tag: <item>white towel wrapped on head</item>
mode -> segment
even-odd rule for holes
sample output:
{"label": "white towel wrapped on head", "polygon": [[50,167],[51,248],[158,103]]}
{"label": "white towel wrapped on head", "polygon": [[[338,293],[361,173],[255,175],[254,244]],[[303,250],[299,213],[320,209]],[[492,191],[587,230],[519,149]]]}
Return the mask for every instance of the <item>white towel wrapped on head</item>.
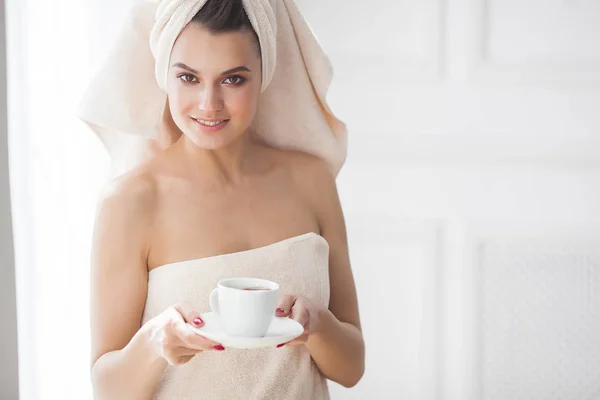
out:
{"label": "white towel wrapped on head", "polygon": [[[156,61],[155,65],[157,81],[162,90],[166,92],[166,82],[168,73],[171,51],[178,36],[183,29],[200,10],[207,0],[162,0],[159,5],[156,16],[156,20],[150,35],[150,46]],[[276,63],[276,49],[277,27],[274,11],[270,4],[269,0],[242,0],[249,19],[259,39],[262,56],[262,84],[261,91],[265,90],[271,81]]]}

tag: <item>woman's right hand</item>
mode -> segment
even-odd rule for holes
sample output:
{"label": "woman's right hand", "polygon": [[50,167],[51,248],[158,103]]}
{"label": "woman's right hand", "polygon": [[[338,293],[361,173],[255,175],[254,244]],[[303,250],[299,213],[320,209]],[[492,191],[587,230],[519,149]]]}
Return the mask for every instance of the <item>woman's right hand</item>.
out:
{"label": "woman's right hand", "polygon": [[187,363],[197,354],[203,351],[215,350],[220,351],[224,350],[223,346],[200,335],[194,331],[188,323],[198,328],[203,326],[204,322],[199,313],[195,312],[190,304],[186,303],[182,303],[171,307],[149,321],[151,347],[156,354],[164,359],[171,365],[179,365]]}

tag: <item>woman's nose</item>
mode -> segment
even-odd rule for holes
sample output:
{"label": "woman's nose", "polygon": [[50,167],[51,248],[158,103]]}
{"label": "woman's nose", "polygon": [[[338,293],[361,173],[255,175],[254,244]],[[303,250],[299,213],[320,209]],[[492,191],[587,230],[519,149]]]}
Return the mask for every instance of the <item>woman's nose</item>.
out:
{"label": "woman's nose", "polygon": [[[218,90],[208,88],[202,92],[199,107],[202,111],[208,114],[213,113],[220,111],[223,107],[223,102],[219,93]],[[206,115],[207,117],[210,115]]]}

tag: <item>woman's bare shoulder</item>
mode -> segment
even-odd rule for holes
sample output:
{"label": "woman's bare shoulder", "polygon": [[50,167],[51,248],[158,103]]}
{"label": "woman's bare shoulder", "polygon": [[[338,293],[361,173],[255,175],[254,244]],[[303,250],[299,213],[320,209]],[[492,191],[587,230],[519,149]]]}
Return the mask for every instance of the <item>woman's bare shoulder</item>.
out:
{"label": "woman's bare shoulder", "polygon": [[329,197],[335,190],[336,182],[328,163],[323,159],[317,156],[298,151],[278,150],[276,157],[279,163],[287,171],[287,175],[293,183],[296,189],[300,193],[312,203],[320,203],[324,200],[324,196]]}
{"label": "woman's bare shoulder", "polygon": [[147,166],[139,167],[119,176],[114,178],[107,182],[101,191],[98,201],[99,212],[106,211],[110,214],[122,214],[127,216],[130,221],[136,217],[148,216],[153,212],[156,203],[157,191],[156,176],[152,169]]}
{"label": "woman's bare shoulder", "polygon": [[330,187],[335,184],[335,179],[327,162],[323,159],[317,156],[301,152],[294,151],[288,153],[285,159],[294,182],[305,192],[313,197],[319,193],[323,194]]}
{"label": "woman's bare shoulder", "polygon": [[286,169],[297,179],[307,180],[315,177],[330,174],[328,165],[325,160],[317,156],[299,151],[291,150],[273,149],[275,160],[276,158],[278,164]]}

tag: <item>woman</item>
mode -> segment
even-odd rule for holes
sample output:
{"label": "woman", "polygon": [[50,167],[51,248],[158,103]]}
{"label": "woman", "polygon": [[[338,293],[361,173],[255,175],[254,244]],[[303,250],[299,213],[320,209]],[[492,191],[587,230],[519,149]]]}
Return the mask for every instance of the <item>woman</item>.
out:
{"label": "woman", "polygon": [[[110,182],[99,203],[93,243],[91,291],[92,381],[96,399],[328,399],[327,378],[350,388],[360,380],[364,370],[364,352],[355,287],[350,266],[344,222],[334,179],[343,157],[311,150],[309,137],[315,131],[340,132],[341,123],[330,113],[322,97],[326,91],[314,72],[323,68],[323,59],[300,65],[291,51],[316,52],[315,42],[291,0],[214,0],[193,2],[173,0],[139,5],[133,27],[144,32],[144,16],[153,15],[150,35],[157,85],[165,92],[158,136],[149,143],[154,153]],[[196,333],[190,326],[203,327],[201,312],[207,311],[208,295],[219,279],[232,276],[256,276],[278,281],[283,293],[276,314],[298,320],[305,328],[303,336],[274,348],[251,350],[229,349]],[[106,127],[132,132],[148,122],[134,112],[117,121],[124,109],[114,104],[124,100],[129,108],[133,92],[145,111],[155,93],[139,95],[148,87],[143,81],[143,57],[132,57],[138,46],[112,56],[122,62],[121,84],[129,88],[126,94],[117,84],[112,93],[107,80],[88,96],[83,118],[99,132]],[[100,135],[114,155],[129,156],[123,141],[117,151],[115,135]],[[292,97],[283,95],[286,83],[297,88]],[[282,105],[295,108],[280,118]],[[311,128],[312,115],[322,125]],[[284,72],[275,74],[275,59]],[[295,42],[301,31],[304,43]],[[97,99],[103,100],[101,116]],[[302,77],[309,88],[302,87]]]}

